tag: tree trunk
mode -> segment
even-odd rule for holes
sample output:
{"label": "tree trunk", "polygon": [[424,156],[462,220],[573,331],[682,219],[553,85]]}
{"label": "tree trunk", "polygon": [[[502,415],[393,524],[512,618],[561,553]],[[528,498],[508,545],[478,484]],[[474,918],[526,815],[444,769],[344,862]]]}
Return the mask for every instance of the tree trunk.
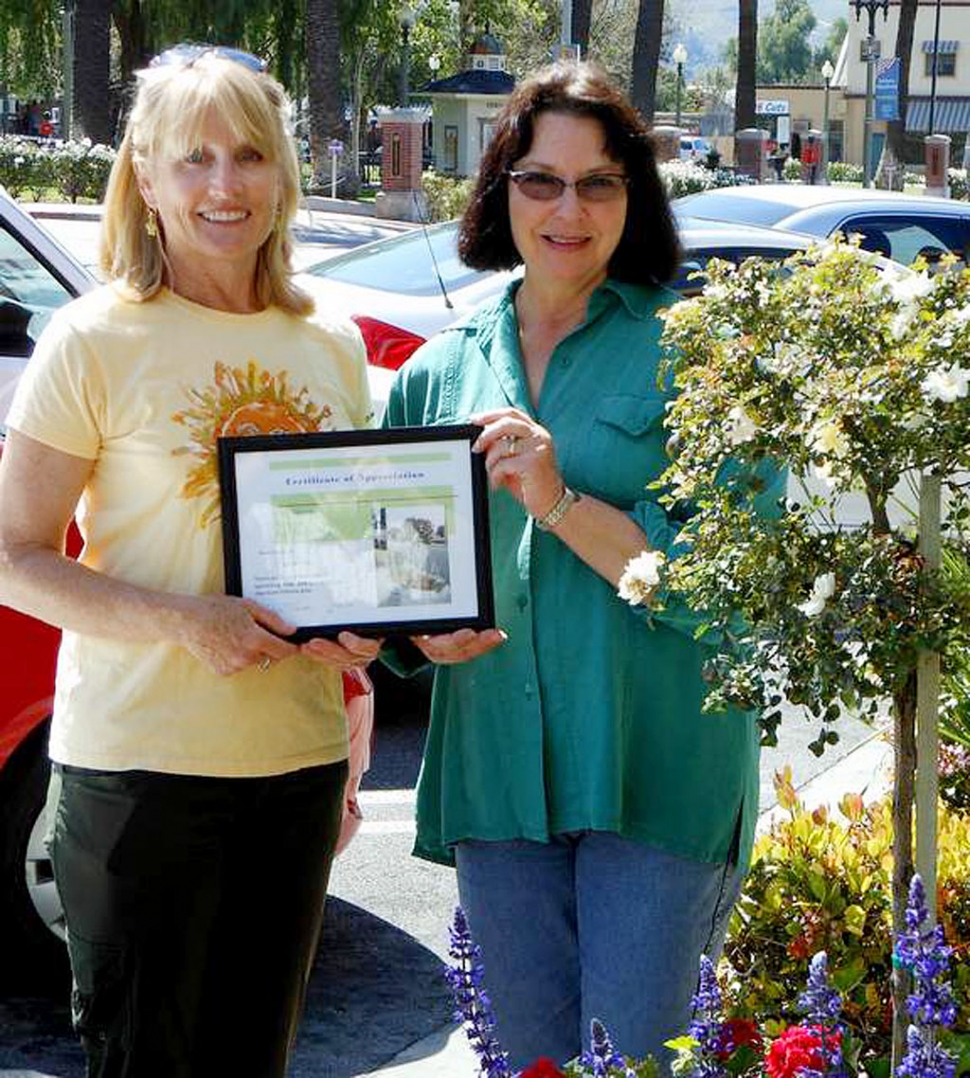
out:
{"label": "tree trunk", "polygon": [[572,11],[571,43],[580,45],[581,56],[585,58],[588,52],[592,9],[592,0],[572,0]]}
{"label": "tree trunk", "polygon": [[129,0],[123,3],[116,1],[112,6],[112,19],[120,46],[120,65],[121,81],[126,90],[130,87],[134,71],[146,65],[150,59],[152,50],[147,39],[147,28],[140,0]]}
{"label": "tree trunk", "polygon": [[737,53],[737,76],[735,110],[735,131],[756,127],[757,27],[757,0],[739,0],[738,48]]}
{"label": "tree trunk", "polygon": [[656,88],[663,28],[664,0],[640,0],[632,62],[631,101],[640,111],[648,125],[652,125],[654,120]]}
{"label": "tree trunk", "polygon": [[339,16],[337,0],[306,0],[306,44],[307,90],[309,102],[309,135],[314,187],[321,187],[325,185],[329,162],[328,142],[342,134],[342,125]]}
{"label": "tree trunk", "polygon": [[905,120],[908,101],[908,92],[915,24],[918,0],[900,0],[900,10],[895,49],[895,55],[900,58],[899,101],[899,120],[889,122],[887,134],[887,148],[891,151],[899,165],[899,176],[901,181],[905,156]]}
{"label": "tree trunk", "polygon": [[72,131],[75,137],[87,137],[96,143],[111,144],[113,140],[110,100],[110,22],[111,0],[76,0],[73,67],[74,71],[74,88],[72,122]]}
{"label": "tree trunk", "polygon": [[[917,694],[916,673],[913,669],[902,688],[893,697],[894,751],[893,833],[893,876],[892,881],[893,935],[897,940],[904,929],[909,886],[914,871],[912,834],[914,801],[914,779],[916,767],[916,737],[915,733]],[[906,1000],[910,992],[910,975],[900,968],[893,970],[892,987],[893,1014],[892,1059],[891,1073],[894,1073],[905,1052],[906,1029],[909,1023],[906,1008]]]}

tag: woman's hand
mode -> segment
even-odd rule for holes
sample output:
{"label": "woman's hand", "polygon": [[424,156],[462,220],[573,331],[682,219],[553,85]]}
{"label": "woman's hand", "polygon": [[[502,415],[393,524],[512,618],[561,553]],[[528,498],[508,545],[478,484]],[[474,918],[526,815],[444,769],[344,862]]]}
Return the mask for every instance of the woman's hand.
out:
{"label": "woman's hand", "polygon": [[376,658],[383,641],[378,639],[360,637],[346,630],[339,633],[336,641],[323,638],[314,638],[300,646],[301,653],[327,665],[340,670],[347,670],[365,667]]}
{"label": "woman's hand", "polygon": [[183,633],[179,643],[218,674],[231,675],[253,665],[264,670],[274,663],[299,653],[300,647],[280,637],[293,633],[296,627],[272,611],[249,599],[218,595],[183,596],[184,605],[182,613]]}
{"label": "woman's hand", "polygon": [[513,407],[476,414],[470,417],[470,422],[481,425],[484,429],[472,449],[484,453],[487,473],[492,487],[507,489],[532,517],[543,518],[556,504],[564,492],[564,483],[559,471],[552,437],[547,430],[525,413]]}
{"label": "woman's hand", "polygon": [[438,664],[453,664],[472,660],[503,644],[507,639],[507,635],[502,629],[489,629],[478,632],[471,629],[461,629],[449,634],[415,636],[410,638],[413,642],[431,662]]}

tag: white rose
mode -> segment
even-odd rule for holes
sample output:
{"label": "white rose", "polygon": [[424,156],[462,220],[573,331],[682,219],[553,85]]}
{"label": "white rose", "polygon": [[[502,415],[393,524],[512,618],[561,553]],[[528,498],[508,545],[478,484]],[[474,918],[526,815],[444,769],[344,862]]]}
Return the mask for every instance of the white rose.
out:
{"label": "white rose", "polygon": [[758,426],[742,406],[735,406],[730,409],[725,427],[725,433],[728,443],[732,446],[737,446],[754,439],[758,431]]}
{"label": "white rose", "polygon": [[662,551],[643,551],[643,552],[627,562],[618,584],[618,594],[620,598],[634,606],[649,603],[661,579],[661,569],[666,559]]}
{"label": "white rose", "polygon": [[921,384],[921,391],[926,399],[931,402],[936,401],[944,403],[951,403],[968,395],[968,379],[970,379],[970,372],[954,363],[948,368],[941,367],[929,373]]}
{"label": "white rose", "polygon": [[824,609],[827,602],[835,593],[835,573],[828,572],[817,576],[813,583],[811,595],[808,600],[795,607],[808,618],[817,617]]}
{"label": "white rose", "polygon": [[818,421],[810,430],[808,436],[809,449],[821,455],[841,458],[848,454],[849,444],[839,421],[832,419]]}

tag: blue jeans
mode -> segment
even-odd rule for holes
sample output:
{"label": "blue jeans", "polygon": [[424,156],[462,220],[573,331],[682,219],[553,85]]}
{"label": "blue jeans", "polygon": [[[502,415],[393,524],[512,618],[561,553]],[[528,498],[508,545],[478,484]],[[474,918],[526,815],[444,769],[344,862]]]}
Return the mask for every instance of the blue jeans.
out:
{"label": "blue jeans", "polygon": [[618,1052],[638,1058],[653,1055],[667,1073],[672,1055],[663,1042],[685,1032],[691,1016],[690,1001],[696,989],[699,956],[719,954],[744,873],[737,865],[694,862],[606,832],[586,832],[557,836],[547,844],[522,840],[500,842],[464,841],[455,846],[460,900],[483,956],[485,980],[497,1021],[496,1034],[516,1070],[545,1055],[561,1065],[588,1047],[591,1018],[603,1021]]}

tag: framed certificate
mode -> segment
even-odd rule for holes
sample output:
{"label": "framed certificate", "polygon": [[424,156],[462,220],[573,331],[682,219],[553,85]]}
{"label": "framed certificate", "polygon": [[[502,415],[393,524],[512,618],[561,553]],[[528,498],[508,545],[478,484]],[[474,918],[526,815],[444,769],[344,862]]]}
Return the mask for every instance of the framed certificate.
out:
{"label": "framed certificate", "polygon": [[480,630],[494,625],[485,467],[483,457],[470,449],[481,428],[470,425],[223,438],[218,441],[226,592],[259,601],[299,627],[292,639],[300,641],[316,636],[333,636],[344,627],[360,635],[436,633],[467,627]]}

